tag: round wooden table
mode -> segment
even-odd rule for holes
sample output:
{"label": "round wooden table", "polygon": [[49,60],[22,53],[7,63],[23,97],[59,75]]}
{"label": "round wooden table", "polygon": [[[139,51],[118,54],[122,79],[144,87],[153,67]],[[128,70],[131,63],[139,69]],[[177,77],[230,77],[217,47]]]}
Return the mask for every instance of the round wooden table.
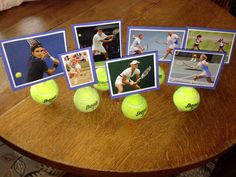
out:
{"label": "round wooden table", "polygon": [[[74,173],[91,176],[141,176],[166,175],[171,174],[195,167],[212,159],[229,149],[236,141],[236,78],[236,52],[234,47],[230,64],[224,66],[216,90],[198,89],[201,96],[201,104],[194,112],[179,112],[171,100],[176,87],[162,85],[160,90],[141,94],[148,100],[149,109],[145,118],[138,121],[132,121],[125,118],[121,112],[121,101],[111,100],[108,92],[100,92],[101,103],[98,109],[91,113],[84,113],[78,112],[73,104],[73,91],[69,91],[64,77],[56,79],[60,89],[60,94],[56,101],[50,106],[39,105],[30,98],[28,88],[17,92],[11,91],[2,63],[0,69],[1,78],[0,101],[0,130],[1,140],[25,155],[48,165]],[[27,17],[32,20],[39,19],[35,21],[37,28],[29,24],[29,21],[22,20],[17,24],[10,20],[0,25],[1,38],[12,37],[54,29],[66,27],[68,35],[69,50],[74,49],[70,25],[75,23],[121,18],[123,22],[123,47],[125,47],[126,31],[128,25],[157,26],[194,26],[236,29],[236,19],[225,10],[210,1],[186,0],[180,1],[172,0],[167,2],[163,0],[158,1],[150,0],[146,1],[134,0],[123,2],[118,0],[103,2],[95,0],[88,2],[81,2],[75,1],[65,2],[59,1],[55,4],[49,1],[45,4],[38,2],[31,4],[26,4],[18,9],[3,13],[1,20],[11,14],[13,18],[23,18]],[[169,64],[160,64],[168,75]],[[34,13],[36,5],[44,11],[38,13]],[[84,3],[79,12],[75,12],[75,8]],[[55,11],[55,18],[48,18],[52,11]],[[24,31],[18,26],[31,27]],[[30,11],[25,12],[26,8]]]}

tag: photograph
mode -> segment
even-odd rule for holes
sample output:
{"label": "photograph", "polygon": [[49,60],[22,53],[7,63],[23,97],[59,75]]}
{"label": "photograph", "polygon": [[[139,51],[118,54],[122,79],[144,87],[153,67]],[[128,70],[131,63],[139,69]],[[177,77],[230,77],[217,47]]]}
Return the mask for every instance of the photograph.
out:
{"label": "photograph", "polygon": [[64,74],[59,60],[57,56],[61,53],[65,53],[67,51],[66,36],[65,30],[59,30],[57,31],[49,32],[36,35],[33,35],[6,40],[1,42],[0,50],[1,50],[3,61],[11,86],[13,90],[17,90],[41,82],[60,76]]}
{"label": "photograph", "polygon": [[63,69],[67,80],[68,85],[71,90],[91,85],[97,83],[97,76],[95,72],[95,67],[91,47],[87,48],[86,48],[65,53],[59,55],[59,58],[62,64]]}
{"label": "photograph", "polygon": [[226,53],[226,57],[224,63],[229,64],[235,40],[235,35],[236,31],[224,30],[220,29],[202,28],[191,28],[193,27],[189,28],[188,27],[186,41],[185,45],[185,49],[196,50],[205,50],[210,51],[221,52]]}
{"label": "photograph", "polygon": [[135,55],[113,60],[109,60],[105,62],[106,66],[107,73],[111,96],[111,98],[117,98],[129,95],[131,94],[143,92],[151,90],[159,89],[158,68],[157,52],[151,52],[139,55]]}
{"label": "photograph", "polygon": [[165,61],[170,62],[172,58],[174,48],[183,48],[186,34],[186,29],[184,28],[178,28],[156,27],[146,27],[134,26],[130,26],[129,28],[128,26],[127,45],[127,54],[129,55],[133,55],[140,54],[148,52],[153,52],[158,51],[158,60],[161,61]]}
{"label": "photograph", "polygon": [[172,61],[170,70],[167,83],[170,85],[180,85],[196,87],[204,88],[215,89],[219,78],[222,67],[223,66],[226,54],[224,53],[212,52],[197,50],[199,51],[191,50],[187,50],[177,49],[175,50],[174,51],[174,55]]}
{"label": "photograph", "polygon": [[122,57],[121,26],[121,20],[111,20],[109,21],[102,21],[86,23],[80,24],[72,25],[72,28],[77,48],[80,49],[88,47],[92,47],[92,52],[94,59],[96,68],[102,67],[106,66],[105,65],[104,61],[108,60]]}

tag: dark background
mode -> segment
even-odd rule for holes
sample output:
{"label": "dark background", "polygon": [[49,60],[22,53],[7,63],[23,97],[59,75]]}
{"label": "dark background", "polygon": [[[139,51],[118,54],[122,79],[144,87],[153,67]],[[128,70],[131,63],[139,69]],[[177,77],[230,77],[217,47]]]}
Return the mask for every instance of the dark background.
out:
{"label": "dark background", "polygon": [[[91,47],[92,45],[93,37],[97,32],[97,28],[101,28],[106,35],[111,35],[113,30],[116,28],[119,28],[119,23],[115,24],[107,25],[102,25],[90,27],[77,27],[76,32],[77,30],[77,36],[76,36],[78,39],[80,44],[80,48]],[[120,43],[119,32],[115,37],[112,42],[102,44],[108,53],[109,57],[109,59],[112,59],[121,57],[120,52]],[[103,55],[102,54],[100,55],[96,55],[94,56],[94,60],[95,62],[100,61],[104,61],[105,59]],[[78,35],[80,34],[81,36]]]}
{"label": "dark background", "polygon": [[[154,86],[155,84],[154,70],[156,67],[154,68],[154,61],[153,56],[143,56],[145,57],[134,58],[116,62],[110,63],[108,63],[108,65],[110,76],[110,82],[111,80],[113,94],[116,94],[118,91],[116,87],[115,86],[115,81],[118,75],[120,75],[125,69],[129,67],[129,63],[133,61],[131,60],[136,60],[140,62],[139,67],[138,67],[141,72],[140,75],[141,77],[141,75],[146,68],[148,68],[148,66],[151,66],[152,68],[148,75],[142,80],[141,81],[139,84],[141,87],[141,88],[145,88]],[[131,91],[133,90],[132,87],[125,85],[124,88],[124,92]],[[134,82],[136,79],[135,75],[134,77],[131,78]]]}

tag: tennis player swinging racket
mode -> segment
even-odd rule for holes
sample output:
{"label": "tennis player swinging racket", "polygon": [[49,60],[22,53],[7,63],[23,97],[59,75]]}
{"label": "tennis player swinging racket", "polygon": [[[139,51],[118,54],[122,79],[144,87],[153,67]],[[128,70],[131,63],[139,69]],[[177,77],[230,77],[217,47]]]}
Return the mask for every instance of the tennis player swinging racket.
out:
{"label": "tennis player swinging racket", "polygon": [[[126,69],[119,75],[117,77],[115,83],[116,88],[117,86],[118,92],[118,93],[122,93],[123,91],[123,86],[126,85],[127,85],[133,88],[134,89],[140,89],[141,87],[139,86],[140,80],[147,76],[151,69],[151,66],[148,67],[143,73],[140,78],[140,70],[138,69],[138,65],[140,62],[136,60],[133,60],[129,65],[130,67]],[[129,79],[133,77],[136,76],[135,81],[131,81],[133,80]]]}

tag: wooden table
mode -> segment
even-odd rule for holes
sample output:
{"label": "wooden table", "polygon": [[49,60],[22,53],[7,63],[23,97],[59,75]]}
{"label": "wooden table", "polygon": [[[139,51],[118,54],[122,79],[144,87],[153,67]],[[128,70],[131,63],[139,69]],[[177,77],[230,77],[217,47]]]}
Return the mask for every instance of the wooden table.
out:
{"label": "wooden table", "polygon": [[[153,176],[171,174],[200,165],[222,153],[236,143],[236,112],[235,108],[236,102],[236,52],[235,47],[230,65],[225,65],[216,90],[199,90],[201,97],[201,103],[198,109],[190,113],[178,112],[172,102],[172,95],[177,88],[163,85],[159,91],[154,91],[142,94],[148,100],[149,110],[145,118],[139,121],[131,121],[123,117],[120,109],[121,101],[111,100],[107,92],[100,92],[101,100],[100,106],[95,112],[86,114],[78,112],[72,103],[73,91],[68,90],[64,77],[56,79],[60,89],[60,94],[55,103],[49,106],[38,105],[29,97],[29,88],[15,92],[11,91],[2,63],[0,65],[0,135],[8,144],[28,156],[46,164],[71,172],[83,175],[110,176]],[[0,38],[3,39],[35,33],[66,27],[69,46],[69,50],[75,49],[70,25],[85,22],[113,19],[123,19],[123,47],[125,47],[126,31],[128,25],[157,26],[193,26],[236,29],[236,19],[226,11],[210,1],[188,0],[172,0],[168,1],[162,0],[157,1],[153,0],[132,0],[125,2],[119,0],[109,1],[92,0],[88,1],[63,1],[57,0],[53,1],[46,0],[38,2],[27,3],[20,7],[0,13]],[[167,74],[170,64],[162,64]]]}

